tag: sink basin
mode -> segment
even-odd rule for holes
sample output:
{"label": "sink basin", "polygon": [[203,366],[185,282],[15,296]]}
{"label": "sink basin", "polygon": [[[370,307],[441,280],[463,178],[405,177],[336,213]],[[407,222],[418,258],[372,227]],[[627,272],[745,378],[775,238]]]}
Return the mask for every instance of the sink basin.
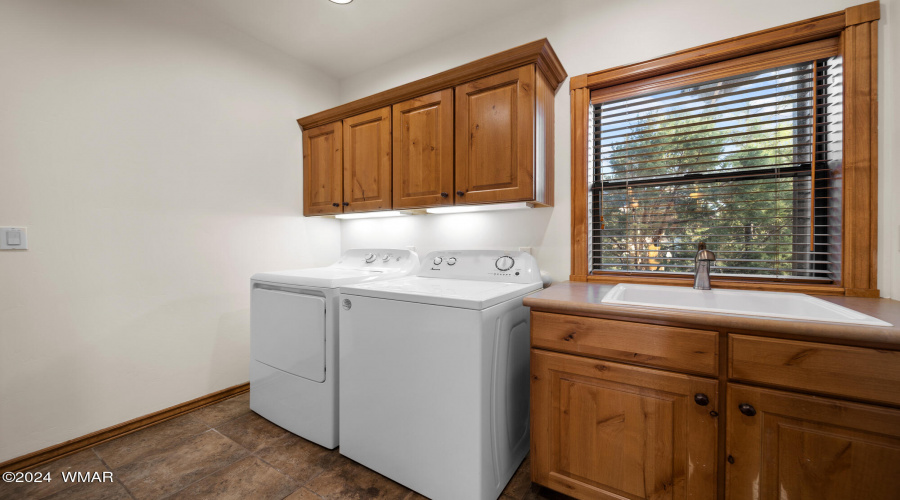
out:
{"label": "sink basin", "polygon": [[605,304],[650,307],[755,316],[761,317],[823,322],[831,322],[875,326],[893,326],[878,319],[829,302],[800,293],[768,292],[718,289],[710,290],[696,290],[692,288],[666,286],[631,284],[618,284],[600,301]]}

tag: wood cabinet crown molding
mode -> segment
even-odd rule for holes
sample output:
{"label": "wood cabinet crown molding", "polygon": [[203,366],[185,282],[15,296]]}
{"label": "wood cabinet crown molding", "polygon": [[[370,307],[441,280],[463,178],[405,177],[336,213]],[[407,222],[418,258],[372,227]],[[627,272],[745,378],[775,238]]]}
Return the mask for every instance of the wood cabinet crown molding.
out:
{"label": "wood cabinet crown molding", "polygon": [[428,94],[511,69],[534,64],[551,86],[554,92],[560,87],[567,74],[547,39],[541,39],[468,63],[446,71],[320,112],[298,119],[298,123],[303,130],[322,125]]}

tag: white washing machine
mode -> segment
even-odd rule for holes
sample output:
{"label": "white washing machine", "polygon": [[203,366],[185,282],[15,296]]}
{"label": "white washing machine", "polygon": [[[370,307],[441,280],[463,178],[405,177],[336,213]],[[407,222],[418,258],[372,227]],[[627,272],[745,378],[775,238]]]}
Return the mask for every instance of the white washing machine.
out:
{"label": "white washing machine", "polygon": [[529,450],[529,310],[522,302],[525,296],[543,287],[535,258],[524,252],[477,251],[447,251],[428,254],[416,275],[386,282],[341,286],[340,393],[340,453],[434,500],[496,500]]}
{"label": "white washing machine", "polygon": [[274,272],[258,273],[251,278],[251,329],[250,406],[253,411],[286,430],[331,449],[339,445],[338,416],[338,385],[339,285],[391,279],[406,276],[416,271],[419,266],[418,256],[409,250],[389,249],[359,249],[346,251],[338,262],[328,267]]}

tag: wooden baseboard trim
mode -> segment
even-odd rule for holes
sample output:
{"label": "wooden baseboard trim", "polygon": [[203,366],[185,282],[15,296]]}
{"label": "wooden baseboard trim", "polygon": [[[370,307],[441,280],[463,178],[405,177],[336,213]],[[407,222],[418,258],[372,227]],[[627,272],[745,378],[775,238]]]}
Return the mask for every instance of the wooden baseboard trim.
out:
{"label": "wooden baseboard trim", "polygon": [[25,455],[0,463],[0,472],[13,471],[18,471],[37,466],[92,447],[122,436],[180,416],[206,406],[214,404],[249,391],[249,382],[231,387],[140,417],[119,424]]}

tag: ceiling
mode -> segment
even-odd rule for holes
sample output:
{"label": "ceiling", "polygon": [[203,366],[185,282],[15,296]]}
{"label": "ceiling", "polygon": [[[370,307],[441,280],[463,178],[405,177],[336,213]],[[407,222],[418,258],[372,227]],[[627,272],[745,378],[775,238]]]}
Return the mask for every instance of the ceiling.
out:
{"label": "ceiling", "polygon": [[277,48],[336,79],[341,79],[366,70],[494,19],[502,19],[504,13],[530,8],[547,0],[356,0],[346,5],[335,4],[328,0],[187,0],[203,12],[267,44]]}

